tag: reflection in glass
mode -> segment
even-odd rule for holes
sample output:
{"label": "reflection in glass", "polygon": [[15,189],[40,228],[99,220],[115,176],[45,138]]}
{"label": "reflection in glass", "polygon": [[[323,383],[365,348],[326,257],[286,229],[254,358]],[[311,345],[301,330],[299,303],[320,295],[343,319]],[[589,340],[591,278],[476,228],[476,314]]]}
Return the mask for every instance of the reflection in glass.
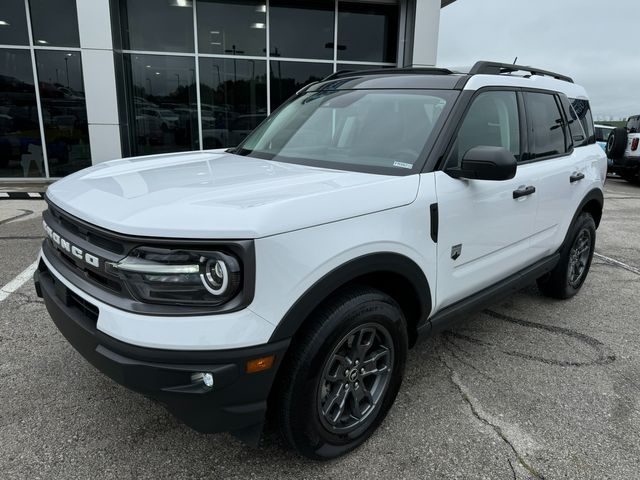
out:
{"label": "reflection in glass", "polygon": [[331,74],[333,70],[333,66],[329,64],[298,62],[270,61],[271,77],[271,110],[272,112],[280,105],[304,86],[308,84],[322,79]]}
{"label": "reflection in glass", "polygon": [[389,68],[393,68],[396,66],[390,66],[372,65],[362,64],[342,63],[338,63],[337,67],[337,71],[355,71],[372,70],[376,70]]}
{"label": "reflection in glass", "polygon": [[0,8],[0,44],[9,45],[29,45],[24,0],[2,0],[2,5]]}
{"label": "reflection in glass", "polygon": [[0,54],[0,177],[45,177],[45,172],[38,118],[31,60],[29,51],[1,49]]}
{"label": "reflection in glass", "polygon": [[192,0],[120,0],[120,12],[122,19],[122,35],[125,49],[155,51],[178,52],[194,52],[193,11]]}
{"label": "reflection in glass", "polygon": [[78,52],[48,51],[38,50],[36,56],[38,78],[45,134],[49,172],[51,177],[61,177],[91,165],[85,97],[80,54]]}
{"label": "reflection in glass", "polygon": [[134,155],[191,150],[198,148],[197,107],[194,58],[184,57],[149,55],[131,55],[125,56],[130,63],[131,73],[131,98],[133,104],[129,106],[134,126],[132,130]]}
{"label": "reflection in glass", "polygon": [[333,0],[312,0],[308,1],[272,0],[270,4],[270,48],[272,57],[283,57],[333,60],[334,28],[334,12],[335,6]]}
{"label": "reflection in glass", "polygon": [[338,8],[338,60],[382,62],[396,62],[398,31],[398,5],[371,4],[340,2]]}
{"label": "reflection in glass", "polygon": [[264,0],[198,0],[197,6],[199,53],[241,55],[264,56],[266,47],[266,6]]}
{"label": "reflection in glass", "polygon": [[236,146],[267,116],[266,99],[266,62],[256,60],[200,58],[199,70],[201,86],[203,142],[204,148],[215,148]]}
{"label": "reflection in glass", "polygon": [[29,0],[34,45],[39,46],[80,47],[79,43],[78,24],[76,6],[76,0]]}

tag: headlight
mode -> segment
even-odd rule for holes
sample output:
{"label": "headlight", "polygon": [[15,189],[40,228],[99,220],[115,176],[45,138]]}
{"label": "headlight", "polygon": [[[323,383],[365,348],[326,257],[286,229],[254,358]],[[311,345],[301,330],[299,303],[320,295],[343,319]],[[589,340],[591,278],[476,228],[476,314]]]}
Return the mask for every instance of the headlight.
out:
{"label": "headlight", "polygon": [[159,248],[141,247],[135,249],[125,258],[118,263],[107,263],[107,271],[121,278],[137,300],[150,303],[195,306],[218,306],[230,300],[238,293],[242,279],[240,263],[236,257],[230,254],[218,251],[203,251],[171,250]]}

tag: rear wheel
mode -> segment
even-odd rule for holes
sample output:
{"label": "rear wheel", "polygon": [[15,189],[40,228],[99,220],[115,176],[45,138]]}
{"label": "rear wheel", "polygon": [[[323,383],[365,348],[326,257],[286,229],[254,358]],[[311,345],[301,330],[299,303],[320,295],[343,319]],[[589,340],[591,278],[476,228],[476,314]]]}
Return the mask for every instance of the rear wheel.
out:
{"label": "rear wheel", "polygon": [[280,393],[277,397],[278,421],[282,434],[291,446],[304,456],[315,459],[330,459],[344,454],[359,446],[375,431],[386,415],[394,401],[402,381],[408,344],[406,324],[401,309],[391,297],[372,288],[356,287],[335,296],[310,318],[310,326],[285,361],[284,370],[279,382]]}
{"label": "rear wheel", "polygon": [[567,238],[567,242],[561,249],[559,262],[552,271],[537,280],[538,286],[542,293],[548,296],[561,299],[567,299],[573,296],[579,291],[588,275],[595,247],[596,231],[595,223],[591,214],[583,212],[574,223]]}

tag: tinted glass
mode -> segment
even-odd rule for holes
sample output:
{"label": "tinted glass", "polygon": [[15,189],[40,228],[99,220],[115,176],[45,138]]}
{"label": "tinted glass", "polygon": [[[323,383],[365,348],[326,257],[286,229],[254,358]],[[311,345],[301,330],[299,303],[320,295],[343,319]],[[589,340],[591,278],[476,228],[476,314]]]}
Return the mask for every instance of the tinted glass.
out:
{"label": "tinted glass", "polygon": [[125,49],[174,52],[195,52],[193,33],[193,9],[191,0],[120,0],[120,12],[122,24],[122,36]]}
{"label": "tinted glass", "polygon": [[45,177],[44,159],[42,149],[31,60],[29,51],[19,50],[8,50],[2,49],[0,53],[0,177]]}
{"label": "tinted glass", "polygon": [[297,62],[271,61],[270,64],[271,83],[270,87],[271,103],[271,111],[273,111],[285,101],[305,85],[322,79],[331,74],[333,70],[333,65],[327,64]]}
{"label": "tinted glass", "polygon": [[589,102],[588,100],[574,99],[570,100],[572,106],[576,113],[582,125],[584,131],[587,137],[587,143],[593,143],[595,140],[594,136],[595,136],[593,120]]}
{"label": "tinted glass", "polygon": [[2,0],[0,8],[0,44],[11,45],[29,45],[24,0]]}
{"label": "tinted glass", "polygon": [[239,154],[288,162],[314,164],[338,168],[348,165],[352,168],[366,170],[368,166],[402,172],[412,169],[433,132],[438,130],[440,115],[457,93],[451,91],[343,90],[345,91],[309,92],[294,100],[256,129],[240,147]]}
{"label": "tinted glass", "polygon": [[640,117],[630,117],[627,123],[627,129],[628,129],[630,133],[636,133],[640,132]]}
{"label": "tinted glass", "polygon": [[563,118],[558,106],[555,96],[549,94],[525,92],[525,97],[530,126],[530,132],[532,137],[531,148],[532,158],[540,158],[565,153],[566,149],[566,141]]}
{"label": "tinted glass", "polygon": [[38,50],[36,54],[38,76],[50,176],[61,177],[90,165],[90,150],[84,89],[80,54],[78,52],[46,51]]}
{"label": "tinted glass", "polygon": [[314,0],[292,1],[274,0],[270,2],[270,44],[271,56],[276,57],[306,58],[313,59],[333,59],[334,27],[334,14],[335,6],[333,0]]}
{"label": "tinted glass", "polygon": [[78,22],[76,8],[76,0],[29,0],[34,45],[45,45],[69,47],[79,47]]}
{"label": "tinted glass", "polygon": [[613,129],[607,129],[599,127],[595,127],[595,131],[596,141],[601,142],[606,142],[612,130]]}
{"label": "tinted glass", "polygon": [[371,5],[360,3],[340,2],[338,8],[338,59],[343,60],[384,62],[396,62],[398,31],[398,5]]}
{"label": "tinted glass", "polygon": [[134,154],[140,155],[157,153],[198,149],[197,108],[194,59],[189,57],[162,56],[156,55],[128,55],[131,71],[131,95],[132,103],[129,107],[131,115]]}
{"label": "tinted glass", "polygon": [[264,56],[266,52],[266,8],[264,0],[223,0],[209,1],[199,0],[197,4],[199,53]]}
{"label": "tinted glass", "polygon": [[576,147],[580,147],[588,144],[588,138],[583,128],[583,125],[579,119],[578,115],[573,107],[562,98],[562,102],[564,107],[565,114],[568,118],[570,137],[567,135],[567,149],[571,148],[571,146]]}
{"label": "tinted glass", "polygon": [[352,71],[371,70],[375,70],[389,68],[395,68],[392,66],[388,66],[372,65],[362,64],[342,63],[337,64],[337,71]]}
{"label": "tinted glass", "polygon": [[479,146],[488,146],[503,147],[510,151],[516,158],[520,159],[520,133],[517,97],[515,92],[483,92],[474,100],[467,113],[458,133],[450,155],[449,166],[459,166],[463,157],[471,148]]}
{"label": "tinted glass", "polygon": [[200,77],[201,87],[203,142],[204,148],[215,148],[235,146],[243,140],[267,115],[266,102],[266,62],[257,60],[220,59],[200,58]]}

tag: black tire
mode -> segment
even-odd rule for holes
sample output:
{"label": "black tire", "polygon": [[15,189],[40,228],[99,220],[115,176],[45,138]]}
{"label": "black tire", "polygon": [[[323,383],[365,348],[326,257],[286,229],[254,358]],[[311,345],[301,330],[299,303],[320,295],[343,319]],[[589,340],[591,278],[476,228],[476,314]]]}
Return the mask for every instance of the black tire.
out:
{"label": "black tire", "polygon": [[[561,249],[559,262],[553,270],[537,280],[538,287],[544,295],[559,299],[568,299],[575,295],[583,285],[589,271],[595,247],[596,233],[596,228],[594,220],[590,213],[582,212],[571,227],[566,243]],[[585,245],[585,241],[589,243]]]}
{"label": "black tire", "polygon": [[606,149],[606,153],[608,158],[613,160],[622,158],[626,149],[627,145],[628,137],[628,133],[626,129],[622,127],[616,127],[610,134],[607,141]]}
{"label": "black tire", "polygon": [[[402,311],[393,299],[380,291],[366,287],[352,287],[332,297],[310,319],[308,326],[284,361],[275,398],[278,424],[282,435],[292,448],[305,457],[318,460],[326,460],[340,456],[356,448],[369,438],[386,416],[396,397],[402,381],[408,346],[407,326]],[[356,336],[362,349],[355,349]],[[366,350],[367,338],[372,342]]]}

